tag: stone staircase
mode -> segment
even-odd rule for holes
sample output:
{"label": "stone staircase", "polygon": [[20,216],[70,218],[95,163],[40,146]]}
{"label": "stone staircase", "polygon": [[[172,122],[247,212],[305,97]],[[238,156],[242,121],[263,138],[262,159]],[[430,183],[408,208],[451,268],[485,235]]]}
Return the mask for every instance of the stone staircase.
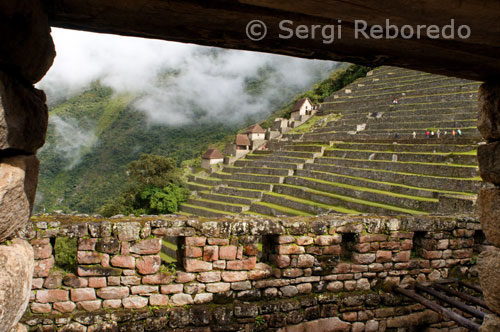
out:
{"label": "stone staircase", "polygon": [[[476,104],[479,83],[391,67],[379,67],[366,77],[355,82],[326,99],[320,108],[319,116],[334,113],[343,115],[325,125],[304,134],[284,134],[281,139],[269,142],[269,151],[256,151],[209,176],[190,176],[188,184],[193,192],[192,198],[181,207],[182,213],[212,217],[242,213],[271,216],[286,215],[315,215],[327,213],[360,214],[371,213],[387,215],[406,214],[414,215],[444,212],[442,201],[451,202],[453,211],[472,210],[480,183],[477,171],[476,149],[480,139],[476,126]],[[426,138],[426,130],[438,130],[441,137]],[[453,136],[451,131],[461,129],[461,136]]]}

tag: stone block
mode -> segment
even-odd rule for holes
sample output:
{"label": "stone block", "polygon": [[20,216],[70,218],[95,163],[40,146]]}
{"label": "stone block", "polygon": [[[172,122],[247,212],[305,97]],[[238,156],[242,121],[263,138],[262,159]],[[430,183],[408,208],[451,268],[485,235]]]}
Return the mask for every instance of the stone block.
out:
{"label": "stone block", "polygon": [[44,92],[22,82],[15,78],[0,71],[0,150],[6,150],[8,149],[22,151],[26,153],[33,154],[44,144],[48,122],[48,111],[45,103],[46,99]]}
{"label": "stone block", "polygon": [[17,231],[25,229],[33,207],[38,179],[38,174],[39,160],[34,156],[17,156],[0,159],[0,242],[4,242],[8,238],[13,236]]}
{"label": "stone block", "polygon": [[152,239],[148,239],[139,241],[130,247],[130,252],[133,253],[141,255],[152,255],[157,254],[160,252],[162,244],[161,243],[161,239],[159,238],[150,238]]}
{"label": "stone block", "polygon": [[89,277],[88,283],[89,287],[94,288],[99,288],[106,287],[107,285],[107,278],[105,277],[91,277],[90,279]]}
{"label": "stone block", "polygon": [[197,278],[198,281],[204,283],[219,282],[221,279],[221,273],[218,271],[215,271],[211,272],[203,272],[198,275]]}
{"label": "stone block", "polygon": [[212,270],[212,263],[196,259],[192,259],[186,258],[184,261],[184,267],[187,272],[203,272]]}
{"label": "stone block", "polygon": [[175,275],[168,273],[163,272],[157,274],[151,275],[147,275],[142,278],[142,283],[144,284],[159,285],[169,284],[175,280]]}
{"label": "stone block", "polygon": [[100,308],[101,310],[102,302],[101,300],[93,300],[91,301],[85,301],[79,302],[77,303],[77,307],[78,309],[90,312],[99,310]]}
{"label": "stone block", "polygon": [[57,289],[45,290],[41,290],[37,291],[36,296],[36,301],[42,303],[64,302],[69,300],[69,292],[66,290]]}
{"label": "stone block", "polygon": [[484,181],[493,183],[499,186],[500,182],[500,142],[494,142],[481,145],[479,145],[477,154],[478,158],[479,170],[480,175]]}
{"label": "stone block", "polygon": [[295,245],[295,244],[287,245],[279,245],[278,248],[278,254],[282,255],[301,254],[305,253],[305,251],[304,247]]}
{"label": "stone block", "polygon": [[176,306],[180,306],[189,305],[194,303],[193,299],[191,295],[179,293],[180,294],[174,294],[170,299],[170,305]]}
{"label": "stone block", "polygon": [[149,297],[149,305],[154,306],[164,306],[168,305],[169,301],[169,299],[167,295],[158,294],[154,294]]}
{"label": "stone block", "polygon": [[113,224],[113,234],[117,235],[118,236],[118,240],[127,242],[139,240],[141,227],[140,223],[136,222],[121,222]]}
{"label": "stone block", "polygon": [[161,288],[161,293],[163,294],[167,294],[182,293],[184,286],[183,284],[171,284],[169,285],[162,285]]}
{"label": "stone block", "polygon": [[207,292],[214,293],[221,293],[229,291],[230,289],[231,284],[229,283],[219,282],[221,283],[215,283],[207,284],[206,287]]}
{"label": "stone block", "polygon": [[479,106],[478,104],[479,111],[478,128],[481,135],[485,140],[496,140],[500,139],[500,83],[483,83],[479,89]]}
{"label": "stone block", "polygon": [[495,313],[500,314],[500,250],[483,251],[479,256],[477,263],[479,271],[480,283],[484,298],[490,309]]}
{"label": "stone block", "polygon": [[500,247],[500,188],[484,188],[479,191],[478,201],[479,209],[479,217],[482,229],[488,242],[497,247]]}
{"label": "stone block", "polygon": [[219,247],[217,246],[205,246],[203,249],[203,260],[206,261],[210,262],[217,261],[219,258]]}
{"label": "stone block", "polygon": [[131,256],[116,255],[111,258],[110,263],[112,266],[130,269],[134,269],[135,267],[135,258]]}
{"label": "stone block", "polygon": [[66,286],[73,288],[78,288],[87,287],[89,281],[85,278],[78,277],[73,274],[67,274],[63,279],[63,284]]}
{"label": "stone block", "polygon": [[188,246],[197,246],[202,247],[205,245],[206,241],[206,237],[186,237],[185,240],[185,245]]}
{"label": "stone block", "polygon": [[19,239],[14,239],[10,245],[0,245],[0,260],[1,264],[0,273],[0,304],[9,304],[7,305],[2,305],[0,317],[0,326],[4,328],[7,332],[19,321],[27,307],[31,293],[31,285],[34,266],[34,255],[32,247],[27,241]]}
{"label": "stone block", "polygon": [[72,289],[70,290],[71,294],[71,301],[77,302],[95,300],[96,298],[96,294],[94,289],[92,288],[80,288],[78,289]]}
{"label": "stone block", "polygon": [[70,301],[65,301],[67,302],[57,302],[53,304],[53,309],[58,311],[62,313],[68,313],[74,311],[76,307],[76,305],[75,303]]}
{"label": "stone block", "polygon": [[101,288],[96,291],[97,296],[105,300],[112,299],[121,299],[125,298],[129,296],[129,288],[127,287],[104,287],[106,288]]}
{"label": "stone block", "polygon": [[77,260],[79,264],[99,264],[101,261],[101,254],[97,252],[93,251],[78,251],[77,254]]}
{"label": "stone block", "polygon": [[137,296],[132,296],[125,298],[121,301],[125,309],[137,309],[146,307],[148,304],[148,298]]}
{"label": "stone block", "polygon": [[229,272],[231,271],[225,271],[223,272],[222,273],[222,279],[226,282],[235,282],[247,280],[248,276],[248,273],[245,271]]}
{"label": "stone block", "polygon": [[224,260],[232,260],[236,259],[237,247],[233,245],[228,245],[230,246],[223,246],[219,248],[219,259]]}
{"label": "stone block", "polygon": [[154,274],[158,272],[161,266],[161,260],[160,256],[156,255],[154,256],[144,256],[137,259],[136,264],[137,271],[141,274],[145,275],[148,274]]}

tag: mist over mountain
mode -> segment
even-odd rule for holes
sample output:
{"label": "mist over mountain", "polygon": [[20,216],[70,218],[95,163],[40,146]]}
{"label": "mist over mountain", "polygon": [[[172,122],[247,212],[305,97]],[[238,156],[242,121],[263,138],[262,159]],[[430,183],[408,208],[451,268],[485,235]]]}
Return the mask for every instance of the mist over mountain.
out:
{"label": "mist over mountain", "polygon": [[324,78],[339,65],[335,62],[315,61],[260,53],[230,50],[154,40],[54,29],[53,35],[58,55],[52,68],[38,86],[46,92],[50,109],[49,127],[47,143],[40,151],[41,169],[37,210],[63,209],[67,211],[94,212],[121,187],[125,165],[145,152],[174,157],[179,162],[198,157],[209,144],[229,138],[244,126],[265,119],[296,95]]}

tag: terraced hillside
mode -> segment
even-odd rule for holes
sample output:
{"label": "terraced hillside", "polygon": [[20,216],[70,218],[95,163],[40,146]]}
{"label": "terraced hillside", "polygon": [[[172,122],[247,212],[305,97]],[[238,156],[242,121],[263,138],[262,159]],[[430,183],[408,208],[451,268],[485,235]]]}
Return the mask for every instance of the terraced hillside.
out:
{"label": "terraced hillside", "polygon": [[[182,207],[182,213],[206,216],[217,216],[241,213],[269,215],[313,215],[329,213],[423,214],[448,211],[472,210],[480,181],[477,172],[476,149],[480,139],[476,126],[476,108],[479,83],[392,67],[381,67],[328,98],[320,107],[320,115],[341,114],[326,124],[311,126],[312,130],[306,133],[285,135],[268,143],[269,151],[257,151],[209,176],[191,176],[189,184],[194,196]],[[426,131],[434,131],[435,135],[427,138]],[[461,135],[453,135],[460,128]]]}

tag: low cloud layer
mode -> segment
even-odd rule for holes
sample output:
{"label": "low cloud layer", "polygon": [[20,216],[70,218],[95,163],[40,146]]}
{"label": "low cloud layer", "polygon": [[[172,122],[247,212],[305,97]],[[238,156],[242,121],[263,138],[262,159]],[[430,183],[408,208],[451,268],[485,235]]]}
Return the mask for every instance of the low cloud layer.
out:
{"label": "low cloud layer", "polygon": [[[132,93],[137,96],[133,105],[145,114],[152,124],[179,125],[208,120],[235,121],[259,114],[268,114],[275,102],[290,97],[290,92],[305,89],[319,79],[327,76],[336,66],[335,62],[307,60],[261,53],[219,49],[187,44],[57,29],[53,29],[53,37],[56,45],[57,55],[54,65],[38,86],[47,92],[49,104],[66,99],[83,91],[91,82],[99,80],[103,85],[113,88],[116,93]],[[248,92],[248,81],[259,79],[265,83],[257,95]]]}
{"label": "low cloud layer", "polygon": [[65,169],[71,169],[79,163],[84,153],[91,149],[97,141],[97,137],[92,130],[86,130],[80,126],[78,124],[74,119],[64,119],[58,116],[51,116],[50,124],[54,127],[54,133],[56,145],[54,147],[55,151],[66,163]]}

